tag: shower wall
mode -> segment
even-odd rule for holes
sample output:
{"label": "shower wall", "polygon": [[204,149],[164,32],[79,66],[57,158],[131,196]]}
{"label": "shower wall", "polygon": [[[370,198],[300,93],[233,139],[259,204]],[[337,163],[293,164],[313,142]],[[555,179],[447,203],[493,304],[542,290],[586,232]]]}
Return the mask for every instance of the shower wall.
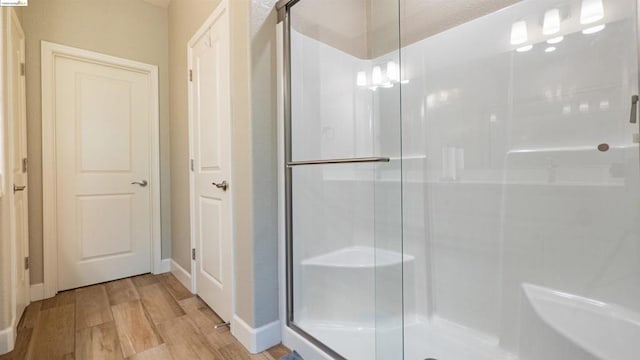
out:
{"label": "shower wall", "polygon": [[[307,63],[292,67],[292,77],[301,80],[292,82],[292,91],[301,100],[292,104],[292,117],[296,118],[291,131],[298,136],[292,137],[293,160],[329,159],[372,156],[375,152],[373,142],[373,116],[371,108],[371,93],[357,87],[354,75],[368,63],[295,31],[291,31],[292,41],[296,43],[294,58],[301,59]],[[295,201],[301,210],[314,212],[311,214],[299,214],[296,229],[301,240],[298,253],[301,258],[309,258],[351,246],[373,246],[373,170],[362,165],[347,165],[316,167],[297,173],[299,181],[294,182]],[[314,203],[314,207],[301,206],[307,203]],[[324,226],[313,225],[320,220]]]}
{"label": "shower wall", "polygon": [[[533,311],[522,284],[533,284],[640,312],[640,234],[638,230],[638,149],[632,138],[638,127],[629,123],[630,95],[637,93],[636,1],[620,0],[604,1],[604,28],[596,31],[580,22],[582,1],[526,1],[411,44],[402,48],[403,70],[410,82],[402,87],[403,143],[404,251],[425,259],[426,280],[416,277],[417,318],[406,317],[408,326],[414,321],[455,329],[456,338],[475,338],[522,359],[596,358],[568,335],[564,338]],[[530,49],[526,50],[510,44],[511,24],[523,20],[528,23]],[[549,9],[560,9],[562,31],[552,36],[543,35],[543,16]],[[427,335],[406,338],[405,348],[417,348]],[[563,39],[551,45],[545,41],[561,35]],[[597,145],[607,143],[609,150],[601,153]],[[584,323],[584,327],[598,327],[601,323]]]}

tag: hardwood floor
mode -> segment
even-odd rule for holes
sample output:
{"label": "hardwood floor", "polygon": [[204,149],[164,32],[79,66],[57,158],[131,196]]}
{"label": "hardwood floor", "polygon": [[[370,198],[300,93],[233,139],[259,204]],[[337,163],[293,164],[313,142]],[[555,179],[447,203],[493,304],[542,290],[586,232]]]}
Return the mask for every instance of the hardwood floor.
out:
{"label": "hardwood floor", "polygon": [[33,303],[28,307],[18,327],[18,336],[15,350],[11,353],[0,356],[0,360],[56,360],[60,359],[105,360],[186,360],[197,359],[224,360],[228,359],[251,360],[277,360],[290,351],[281,345],[260,354],[252,355],[232,336],[228,328],[214,330],[213,326],[223,321],[200,299],[191,293],[171,274],[153,275],[148,274],[59,293],[56,297]]}

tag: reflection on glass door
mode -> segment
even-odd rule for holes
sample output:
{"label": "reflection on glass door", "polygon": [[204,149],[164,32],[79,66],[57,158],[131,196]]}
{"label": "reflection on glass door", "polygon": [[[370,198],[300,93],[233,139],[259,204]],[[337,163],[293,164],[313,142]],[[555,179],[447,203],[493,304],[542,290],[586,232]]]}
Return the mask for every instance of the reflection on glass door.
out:
{"label": "reflection on glass door", "polygon": [[402,86],[404,252],[414,264],[405,268],[405,359],[492,360],[506,359],[551,360],[637,359],[640,353],[640,245],[639,150],[634,138],[639,124],[630,123],[631,99],[638,91],[636,0],[525,0],[498,11],[478,18],[481,7],[452,10],[450,18],[471,20],[452,27],[442,7],[430,8],[431,2],[402,2],[402,66],[408,82]]}
{"label": "reflection on glass door", "polygon": [[410,266],[414,258],[402,255],[400,87],[398,1],[322,0],[302,0],[289,7],[288,15],[290,74],[288,134],[288,235],[289,285],[289,326],[334,356],[352,359],[400,359],[403,350],[402,329],[402,286],[403,266]]}

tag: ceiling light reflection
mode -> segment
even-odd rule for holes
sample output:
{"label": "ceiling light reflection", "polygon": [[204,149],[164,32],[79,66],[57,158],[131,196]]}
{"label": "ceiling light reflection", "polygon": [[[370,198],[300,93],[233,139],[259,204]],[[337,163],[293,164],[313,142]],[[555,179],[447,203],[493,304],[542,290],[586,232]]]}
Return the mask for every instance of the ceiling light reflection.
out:
{"label": "ceiling light reflection", "polygon": [[398,68],[395,62],[390,60],[387,64],[387,71],[386,69],[387,78],[391,81],[399,81],[399,73]]}
{"label": "ceiling light reflection", "polygon": [[529,51],[533,49],[533,45],[527,45],[516,49],[517,52],[521,52],[520,53]]}
{"label": "ceiling light reflection", "polygon": [[511,45],[519,45],[524,43],[528,40],[528,36],[527,25],[524,20],[513,23],[511,33]]}
{"label": "ceiling light reflection", "polygon": [[380,67],[379,66],[375,66],[372,71],[372,83],[375,85],[380,85],[382,82],[382,72]]}
{"label": "ceiling light reflection", "polygon": [[559,9],[551,9],[546,12],[544,16],[543,29],[543,35],[549,35],[554,34],[560,31],[560,13]]}
{"label": "ceiling light reflection", "polygon": [[582,33],[586,35],[593,34],[594,34],[601,31],[605,29],[606,25],[604,24],[600,24],[602,25],[599,25],[582,30]]}
{"label": "ceiling light reflection", "polygon": [[365,86],[366,86],[366,73],[363,71],[359,71],[357,74],[357,85],[362,87]]}
{"label": "ceiling light reflection", "polygon": [[583,0],[581,8],[581,16],[580,18],[581,24],[590,24],[603,19],[604,15],[604,9],[602,0]]}
{"label": "ceiling light reflection", "polygon": [[559,37],[555,37],[548,40],[547,41],[548,44],[557,44],[563,41],[564,40],[564,36],[557,36]]}

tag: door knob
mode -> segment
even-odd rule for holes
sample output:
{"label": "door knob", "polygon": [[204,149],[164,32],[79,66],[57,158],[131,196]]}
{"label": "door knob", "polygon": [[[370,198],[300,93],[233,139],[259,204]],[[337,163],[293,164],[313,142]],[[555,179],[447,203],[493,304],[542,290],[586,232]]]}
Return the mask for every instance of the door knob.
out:
{"label": "door knob", "polygon": [[226,191],[228,187],[228,184],[226,180],[225,180],[220,183],[213,182],[212,184],[218,188],[224,190],[222,191]]}
{"label": "door knob", "polygon": [[145,180],[140,180],[142,181],[135,181],[130,184],[134,185],[138,185],[142,187],[146,187],[148,184],[149,183]]}
{"label": "door knob", "polygon": [[23,191],[26,189],[26,186],[18,186],[14,184],[13,187],[13,191],[14,193],[18,192]]}

